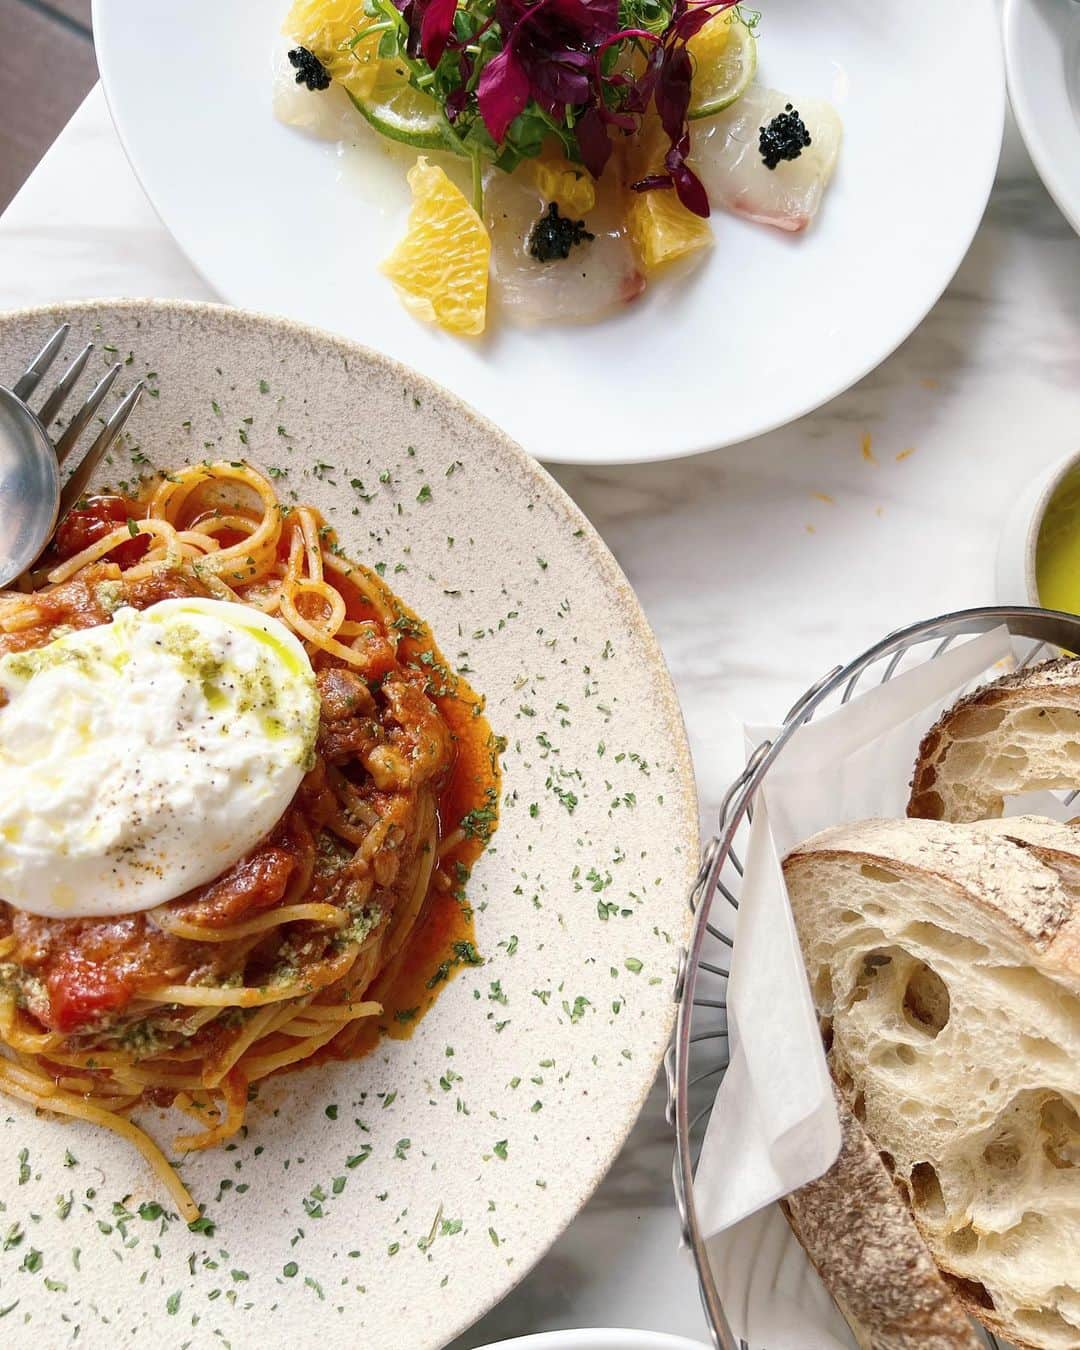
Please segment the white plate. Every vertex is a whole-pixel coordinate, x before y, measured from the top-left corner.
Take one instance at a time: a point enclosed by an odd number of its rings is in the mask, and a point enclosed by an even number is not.
[[[1045,186],[1075,230],[1080,231],[1080,4],[1075,0],[1006,0],[1004,11],[1004,35],[1009,94],[1021,134]]]
[[[670,679],[637,602],[607,549],[561,489],[498,430],[413,373],[365,350],[298,326],[214,306],[122,301],[0,316],[0,384],[8,384],[63,316],[73,320],[68,355],[93,336],[100,360],[131,356],[122,381],[157,372],[130,424],[132,439],[102,472],[107,482],[137,476],[135,449],[159,466],[240,453],[286,472],[280,486],[321,508],[348,553],[385,566],[396,591],[431,623],[452,664],[469,666],[495,732],[507,736],[500,827],[468,886],[485,964],[453,979],[410,1040],[386,1040],[362,1061],[329,1064],[271,1080],[250,1111],[244,1139],[188,1158],[183,1177],[218,1225],[212,1237],[191,1233],[183,1223],[116,1218],[161,1195],[137,1154],[115,1134],[41,1118],[5,1098],[0,1103],[0,1311],[0,1345],[36,1350],[68,1343],[77,1322],[85,1346],[317,1346],[324,1350],[434,1350],[471,1323],[523,1277],[582,1206],[618,1151],[652,1082],[671,1027],[676,964],[691,921],[686,899],[697,865],[697,808],[685,735]],[[142,1123],[167,1142],[185,1118],[143,1111]],[[72,1192],[71,1213],[57,1213],[57,1196]],[[349,483],[364,478],[371,501]]]
[[[409,196],[401,165],[378,164],[378,153],[324,144],[274,122],[270,110],[270,53],[289,0],[190,0],[184,4],[146,4],[144,0],[94,0],[97,55],[110,108],[128,155],[163,220],[200,271],[231,302],[286,314],[370,344],[456,390],[542,460],[600,463],[662,459],[740,441],[797,417],[844,390],[887,356],[927,313],[953,275],[982,216],[998,159],[1004,112],[1004,83],[995,0],[942,5],[929,0],[763,0],[759,77],[794,95],[831,97],[846,125],[840,164],[818,222],[800,239],[716,213],[716,246],[701,270],[652,284],[642,300],[615,319],[583,328],[499,329],[480,342],[453,338],[411,319],[376,266],[401,234]],[[357,142],[373,137],[357,120]]]

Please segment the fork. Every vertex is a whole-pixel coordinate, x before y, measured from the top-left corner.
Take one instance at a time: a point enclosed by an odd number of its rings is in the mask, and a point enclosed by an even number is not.
[[[57,467],[64,465],[122,369],[120,361],[110,365],[54,443],[48,432],[85,369],[95,344],[89,341],[66,369],[35,415],[28,402],[63,347],[71,326],[66,321],[55,331],[8,392],[0,388],[1,432],[6,434],[7,446],[0,445],[0,497],[4,502],[7,530],[0,529],[0,585],[6,584],[32,564],[48,542],[58,525],[82,496],[97,466],[126,424],[145,386],[138,380],[113,411],[60,491]],[[50,448],[56,464],[40,463],[46,447]],[[10,522],[21,511],[23,521]]]
[[[94,471],[128,420],[144,389],[144,381],[139,379],[112,413],[61,491],[57,520],[62,520],[83,493]],[[63,466],[92,417],[105,398],[122,369],[122,363],[116,362],[110,366],[72,417],[53,447],[58,464]],[[36,414],[48,436],[50,423],[56,418],[87,364],[96,344],[89,341],[71,363]],[[70,323],[64,322],[53,334],[16,383],[12,392],[25,403],[38,385],[62,347],[70,330]]]

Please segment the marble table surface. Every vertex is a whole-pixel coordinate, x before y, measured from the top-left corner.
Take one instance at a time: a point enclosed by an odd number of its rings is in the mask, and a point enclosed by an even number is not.
[[[897,353],[848,393],[798,423],[738,447],[681,461],[624,468],[558,468],[555,475],[596,524],[634,585],[667,656],[690,728],[706,832],[734,767],[738,720],[772,722],[821,674],[895,627],[942,611],[994,601],[994,554],[1001,522],[1018,489],[1044,465],[1076,449],[1080,438],[1080,243],[1045,192],[1011,124],[995,190],[971,251],[941,302]],[[126,163],[99,88],[92,93],[0,220],[0,308],[83,297],[144,296],[216,299],[167,235]],[[670,1187],[670,1143],[659,1085],[612,1171],[588,1206],[534,1272],[452,1350],[548,1328],[605,1325],[648,1328],[706,1339],[690,1257],[679,1250]]]

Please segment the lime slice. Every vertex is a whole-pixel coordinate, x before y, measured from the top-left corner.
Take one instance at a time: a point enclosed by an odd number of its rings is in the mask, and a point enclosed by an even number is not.
[[[757,62],[756,41],[749,27],[730,10],[714,16],[688,43],[688,49],[694,59],[694,69],[689,116],[695,118],[710,116],[730,106],[745,92],[754,77]]]
[[[400,69],[391,61],[384,61],[385,73],[380,72],[369,95],[360,95],[349,91],[352,102],[377,132],[389,138],[420,149],[450,149],[443,131],[444,121],[440,107],[431,97],[415,89],[403,79]]]

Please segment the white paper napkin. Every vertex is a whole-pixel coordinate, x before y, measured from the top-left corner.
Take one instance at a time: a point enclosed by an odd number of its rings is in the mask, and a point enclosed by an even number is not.
[[[766,775],[749,836],[727,997],[731,1062],[717,1094],[695,1177],[695,1195],[703,1233],[714,1235],[826,1171],[838,1154],[840,1138],[823,1052],[779,862],[797,843],[827,826],[875,816],[902,816],[919,741],[940,714],[980,677],[993,678],[1010,662],[1009,638],[1002,628],[959,644],[948,652],[861,694],[849,703],[799,729]],[[747,733],[750,746],[776,735],[777,728],[750,728]]]
[[[746,853],[727,995],[730,1060],[710,1118],[695,1179],[695,1195],[704,1234],[709,1236],[827,1170],[839,1151],[840,1133],[813,1009],[780,866],[767,799],[758,803]]]

